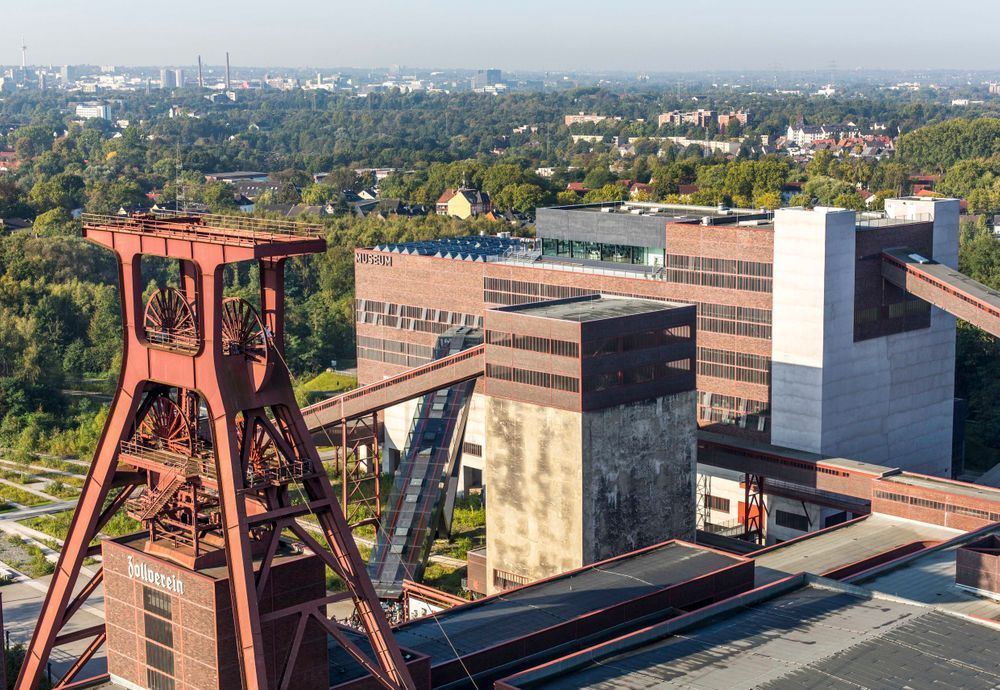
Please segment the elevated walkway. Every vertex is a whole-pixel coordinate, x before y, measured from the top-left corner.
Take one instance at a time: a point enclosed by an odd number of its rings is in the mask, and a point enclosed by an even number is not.
[[[475,382],[466,378],[453,385],[428,393],[419,402],[413,418],[405,449],[394,477],[393,485],[368,566],[369,573],[378,595],[383,598],[397,598],[402,595],[404,579],[420,581],[433,542],[440,528],[450,525],[457,479],[457,460]],[[470,347],[481,349],[482,331],[460,327],[441,335],[434,354],[446,358],[462,354]]]
[[[885,250],[882,254],[882,275],[884,279],[911,294],[959,318],[980,328],[996,337],[1000,337],[1000,293],[970,278],[947,266],[926,258],[907,248]]]
[[[309,430],[313,433],[334,427],[345,421],[357,418],[462,382],[482,377],[485,366],[484,345],[479,345],[456,352],[375,383],[360,387],[301,409]]]

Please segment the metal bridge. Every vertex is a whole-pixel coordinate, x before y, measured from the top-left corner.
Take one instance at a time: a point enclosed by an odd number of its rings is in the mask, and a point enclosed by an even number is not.
[[[960,273],[956,270],[922,256],[907,247],[883,251],[882,256],[882,275],[884,279],[911,294],[959,318],[980,328],[996,337],[1000,337],[1000,293]]]

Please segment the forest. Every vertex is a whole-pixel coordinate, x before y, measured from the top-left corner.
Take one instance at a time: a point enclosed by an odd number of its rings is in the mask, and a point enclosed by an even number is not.
[[[741,134],[749,142],[782,133],[791,120],[881,122],[891,131],[901,131],[895,156],[875,161],[820,153],[803,165],[748,144],[736,157],[710,156],[641,138],[669,133],[655,126],[657,112],[690,107],[690,99],[664,93],[618,94],[590,88],[540,94],[374,94],[365,99],[316,92],[254,93],[235,103],[212,104],[196,96],[126,94],[113,100],[113,119],[73,123],[68,97],[56,94],[15,94],[0,101],[0,150],[14,151],[20,166],[0,177],[0,217],[33,219],[31,230],[0,233],[0,446],[18,453],[46,452],[86,457],[100,433],[105,413],[100,396],[110,391],[120,363],[120,321],[115,268],[110,254],[83,241],[74,212],[116,213],[119,208],[195,200],[220,213],[236,212],[232,191],[224,183],[206,181],[205,174],[225,170],[262,170],[281,185],[265,200],[278,203],[323,203],[373,183],[354,169],[388,165],[399,170],[381,182],[380,196],[414,204],[432,204],[445,189],[465,183],[488,191],[497,207],[531,216],[538,205],[626,198],[625,180],[649,185],[636,199],[756,207],[822,204],[875,210],[886,196],[908,193],[911,174],[940,174],[937,192],[966,198],[971,216],[962,225],[961,269],[987,284],[1000,289],[1000,250],[992,236],[992,214],[1000,209],[1000,120],[990,117],[956,119],[953,108],[911,98],[829,99],[711,96],[705,106],[751,108],[756,118]],[[342,205],[340,214],[315,218],[329,242],[327,253],[293,261],[289,269],[288,362],[294,375],[303,380],[323,371],[332,360],[353,360],[353,248],[376,243],[504,230],[511,226],[486,220],[464,221],[436,216],[378,218],[352,216]],[[978,330],[962,325],[959,334],[957,389],[969,402],[968,448],[972,466],[996,460],[1000,448],[997,344]],[[561,116],[578,111],[612,113],[624,118],[589,127],[605,135],[641,137],[628,156],[607,142],[573,142]],[[252,294],[256,278],[251,270],[232,270],[226,277],[230,294]],[[166,281],[166,274],[152,274],[147,291]],[[588,190],[582,197],[566,188],[576,181]],[[680,196],[681,185],[697,185],[696,193]],[[322,183],[313,182],[314,173],[328,173]],[[876,196],[866,205],[862,190]],[[783,197],[791,184],[799,192]]]

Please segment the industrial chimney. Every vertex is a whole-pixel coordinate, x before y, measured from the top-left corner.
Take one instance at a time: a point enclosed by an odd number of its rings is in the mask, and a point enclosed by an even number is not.
[[[202,60],[200,54],[198,57],[198,85],[199,89],[203,89],[204,87],[203,75],[202,64]]]
[[[228,50],[226,53],[226,64],[225,83],[225,87],[227,92],[231,90],[230,60]]]

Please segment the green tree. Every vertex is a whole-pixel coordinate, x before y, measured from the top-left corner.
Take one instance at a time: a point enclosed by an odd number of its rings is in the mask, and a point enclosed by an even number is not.
[[[28,197],[29,202],[39,213],[56,208],[71,210],[83,205],[85,184],[82,177],[76,174],[68,173],[61,173],[51,178],[37,182],[33,185]]]

